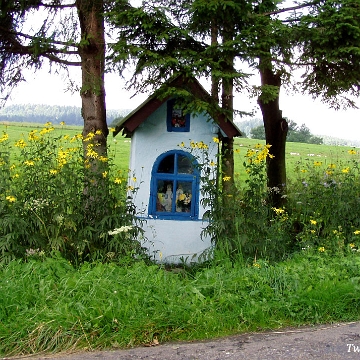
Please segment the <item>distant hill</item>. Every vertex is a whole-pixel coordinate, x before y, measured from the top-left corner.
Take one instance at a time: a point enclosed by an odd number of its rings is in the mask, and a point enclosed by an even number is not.
[[[358,140],[352,140],[337,138],[325,135],[316,134],[316,136],[321,137],[323,140],[323,144],[328,145],[350,146],[353,147],[360,147],[360,139]],[[243,133],[245,133],[246,137],[252,138],[251,137],[251,129],[263,125],[263,120],[258,118],[253,118],[248,120],[237,122],[236,123],[236,124]]]
[[[0,109],[0,121],[19,122],[25,122],[42,123],[51,122],[54,124],[59,124],[60,122],[64,122],[68,125],[76,125],[83,126],[83,120],[81,114],[81,108],[73,106],[57,106],[33,104],[14,104]],[[109,124],[119,117],[123,117],[132,110],[107,110],[107,123]]]

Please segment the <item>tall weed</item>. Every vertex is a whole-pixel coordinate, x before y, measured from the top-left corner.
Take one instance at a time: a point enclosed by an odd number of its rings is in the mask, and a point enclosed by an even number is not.
[[[142,229],[137,226],[130,195],[137,189],[127,189],[127,173],[114,169],[111,157],[99,156],[79,134],[71,137],[64,132],[53,136],[54,127],[48,122],[41,131],[33,130],[15,142],[11,141],[5,132],[0,140],[0,169],[1,173],[0,186],[0,259],[7,262],[14,258],[30,256],[47,257],[54,251],[58,251],[66,258],[75,263],[100,259],[104,261],[143,256],[144,252],[139,241],[131,240],[141,240]],[[98,164],[97,179],[93,175],[89,176],[89,160],[96,160]],[[95,181],[100,186],[88,186],[87,181]],[[83,144],[87,152],[87,161],[83,156]],[[124,229],[125,226],[127,231],[110,232],[116,229]],[[16,154],[14,159],[8,155],[12,151]]]

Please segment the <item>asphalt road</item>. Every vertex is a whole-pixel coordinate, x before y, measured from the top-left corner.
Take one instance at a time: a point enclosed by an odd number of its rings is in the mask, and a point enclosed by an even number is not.
[[[13,357],[8,359],[55,360],[148,360],[239,360],[243,359],[258,360],[301,359],[324,359],[328,360],[343,359],[360,359],[360,322],[346,323],[296,328],[258,333],[251,333],[233,336],[209,341],[169,343],[151,347],[142,347],[124,350],[86,352],[80,352],[69,354],[43,355],[29,356],[18,358]]]

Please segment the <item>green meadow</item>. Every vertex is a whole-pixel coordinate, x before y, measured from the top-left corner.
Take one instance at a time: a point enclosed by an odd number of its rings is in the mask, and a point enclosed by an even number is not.
[[[345,163],[354,158],[348,152],[351,147],[327,145],[319,145],[288,142],[286,146],[287,168],[287,174],[291,179],[293,175],[296,167],[316,161],[320,161],[326,164],[330,164],[334,162]],[[109,153],[113,156],[115,165],[122,169],[127,169],[129,164],[130,148],[131,143],[130,139],[122,136],[120,134],[114,137],[110,134],[108,138]],[[243,163],[246,158],[246,152],[257,144],[264,144],[264,141],[254,139],[242,138],[236,138],[234,148],[236,150],[234,158],[235,160],[235,172],[239,175],[242,180],[246,178]],[[0,122],[0,133],[5,130],[14,142],[22,137],[26,137],[31,130],[44,128],[42,124]],[[60,135],[65,133],[73,136],[82,132],[82,128],[78,126],[59,126],[55,126],[54,136]]]
[[[360,151],[354,148],[294,143],[287,143],[287,204],[281,208],[272,208],[267,201],[270,189],[266,187],[265,175],[267,150],[263,143],[250,139],[235,139],[236,190],[227,199],[227,209],[215,203],[207,230],[214,240],[210,255],[197,264],[182,263],[175,265],[157,263],[141,248],[141,223],[137,223],[131,203],[131,196],[136,196],[136,188],[127,184],[130,140],[120,136],[108,138],[109,154],[102,176],[108,182],[105,190],[100,187],[95,196],[102,196],[103,211],[99,215],[83,206],[83,188],[86,177],[80,127],[7,123],[0,126],[0,356],[4,357],[72,351],[124,348],[174,341],[206,339],[233,334],[294,326],[360,320]],[[114,235],[113,229],[123,229]]]

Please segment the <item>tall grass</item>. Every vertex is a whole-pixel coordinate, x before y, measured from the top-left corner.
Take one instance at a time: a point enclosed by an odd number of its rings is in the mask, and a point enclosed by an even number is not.
[[[197,270],[174,272],[155,265],[150,266],[140,261],[128,267],[102,263],[84,264],[77,269],[61,258],[48,258],[43,261],[14,262],[0,267],[0,354],[7,355],[31,354],[41,352],[57,352],[72,349],[99,349],[134,346],[159,341],[203,339],[242,332],[277,328],[287,326],[357,320],[360,314],[358,295],[360,288],[359,276],[360,258],[356,256],[331,258],[324,254],[295,256],[283,262],[271,265],[263,261],[247,266],[223,260]]]

